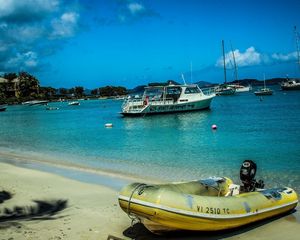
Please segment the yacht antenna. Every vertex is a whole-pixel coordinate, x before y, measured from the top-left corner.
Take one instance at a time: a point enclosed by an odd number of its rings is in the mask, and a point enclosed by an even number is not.
[[[193,82],[193,75],[192,77],[193,73],[192,74],[193,67],[192,69],[193,65],[192,67],[192,60],[190,64],[191,72],[191,85]]]
[[[226,66],[225,57],[224,44],[224,40],[222,40],[222,45],[223,57],[224,71],[224,77],[225,83],[224,81],[225,85],[227,83],[226,74]]]
[[[186,85],[185,78],[184,79],[184,74],[182,72],[181,76],[184,83],[184,85]]]
[[[296,41],[297,56],[297,58],[299,67],[300,69],[300,57],[299,42],[299,35],[297,31],[296,26],[294,26],[294,29]]]
[[[238,79],[237,67],[236,63],[235,56],[232,45],[230,42],[231,47],[231,51],[233,56],[234,68],[234,75],[236,82]]]

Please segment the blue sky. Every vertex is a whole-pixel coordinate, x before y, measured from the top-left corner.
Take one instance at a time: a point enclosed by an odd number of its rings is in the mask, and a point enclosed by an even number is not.
[[[94,88],[109,85],[121,85],[129,88],[151,82],[159,82],[172,79],[180,82],[182,72],[187,82],[206,81],[220,83],[224,81],[223,74],[221,41],[224,40],[228,72],[227,80],[233,80],[231,45],[235,53],[239,78],[253,78],[262,79],[265,72],[266,78],[291,76],[300,77],[300,70],[296,63],[297,59],[295,37],[293,30],[294,26],[300,27],[300,1],[296,0],[226,0],[187,0],[183,1],[159,0],[72,0],[0,0],[0,73],[26,71],[36,76],[43,86],[49,85],[55,87],[71,87],[80,85],[89,88]]]

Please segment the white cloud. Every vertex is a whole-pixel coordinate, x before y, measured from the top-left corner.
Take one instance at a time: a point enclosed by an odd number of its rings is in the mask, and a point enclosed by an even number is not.
[[[131,14],[134,15],[142,12],[145,11],[145,7],[141,4],[137,3],[129,3],[127,6]]]
[[[67,12],[63,14],[62,14],[60,18],[59,19],[55,19],[52,21],[52,25],[53,31],[51,35],[53,38],[57,38],[72,37],[75,33],[78,27],[79,14],[75,12]]]
[[[238,66],[248,66],[257,65],[261,63],[262,61],[262,54],[256,51],[254,47],[253,46],[249,48],[243,53],[242,53],[238,50],[236,50],[234,51],[235,57],[236,62]]]
[[[124,23],[132,23],[138,21],[147,17],[159,17],[159,14],[158,14],[150,8],[145,6],[145,5],[132,0],[130,1],[119,1],[117,12],[117,17],[119,22]]]
[[[9,22],[20,22],[35,21],[39,19],[43,19],[49,13],[57,10],[60,4],[59,0],[29,0],[25,1],[21,0],[0,0],[0,19]]]
[[[8,60],[7,64],[7,68],[16,68],[21,65],[22,65],[28,68],[32,68],[37,67],[38,63],[38,60],[37,53],[30,51],[23,53],[18,53],[13,57]]]
[[[281,62],[283,62],[295,60],[297,59],[297,52],[295,51],[296,52],[287,53],[289,54],[275,53],[270,56],[275,60]]]
[[[271,64],[287,62],[296,60],[297,58],[297,52],[293,52],[285,54],[281,53],[279,53],[267,54],[258,52],[253,46],[251,46],[244,52],[239,52],[241,51],[237,49],[233,51],[234,53],[236,63],[238,67],[254,66],[262,64]],[[233,60],[233,54],[231,51],[225,54],[225,59],[226,67],[230,69],[231,68],[233,68],[234,61]],[[223,67],[223,57],[220,57],[217,61],[215,65],[215,66],[219,67]]]
[[[237,66],[242,67],[247,66],[251,66],[258,65],[262,63],[264,58],[262,54],[256,51],[254,47],[252,46],[251,46],[244,52],[239,52],[241,51],[237,49],[233,51],[234,53],[235,59]],[[233,54],[231,51],[225,54],[225,58],[226,66],[228,67],[232,67],[233,63]],[[216,66],[219,67],[223,67],[223,57],[220,57],[217,61]]]
[[[64,0],[0,0],[0,72],[19,71],[20,69],[37,71],[41,70],[44,65],[43,60],[44,57],[54,53],[66,43],[65,39],[72,37],[80,30],[79,25],[79,14],[83,9],[80,2],[76,3]]]

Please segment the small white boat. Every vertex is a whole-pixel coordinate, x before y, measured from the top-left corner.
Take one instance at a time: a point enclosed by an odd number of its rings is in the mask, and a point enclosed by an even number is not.
[[[205,95],[201,90],[198,85],[186,85],[188,84],[180,85],[176,85],[169,81],[168,85],[158,84],[160,85],[151,85],[145,88],[144,95],[140,98],[135,98],[128,97],[124,102],[122,106],[122,110],[121,114],[125,116],[144,116],[150,114],[155,114],[170,113],[192,111],[200,110],[204,109],[208,109],[212,100],[215,96],[215,93],[212,91],[208,91]]]
[[[224,75],[224,84],[220,84],[219,86],[215,88],[215,91],[216,95],[231,95],[235,94],[236,90],[235,88],[231,87],[227,84],[226,69],[225,55],[224,46],[224,40],[222,40],[222,45],[223,59]]]
[[[70,106],[75,106],[80,105],[80,102],[78,101],[72,101],[67,104]]]
[[[56,107],[52,107],[48,106],[47,108],[46,106],[46,110],[58,110],[60,108]]]
[[[254,94],[258,96],[267,95],[272,95],[273,94],[273,90],[272,90],[269,88],[262,88],[259,90],[254,92]]]
[[[0,105],[0,113],[2,110],[2,112],[6,110],[7,109],[7,105]]]
[[[254,92],[254,94],[258,96],[267,95],[271,95],[273,94],[273,90],[270,90],[272,89],[266,87],[265,76],[264,77],[264,87],[259,90]]]
[[[231,84],[227,86],[234,88],[235,88],[237,94],[238,93],[244,92],[248,92],[252,89],[251,88],[250,86],[245,86],[237,84]]]
[[[235,94],[236,90],[234,87],[230,87],[229,85],[222,85],[218,86],[215,90],[216,95],[220,96],[221,95],[231,95]]]
[[[281,89],[284,90],[300,90],[300,80],[298,79],[290,79],[287,77],[286,81],[285,81],[281,83]],[[298,34],[297,30],[295,25],[294,30],[296,41],[297,59],[297,64],[299,68],[300,66],[300,59],[299,42],[299,32]]]
[[[284,90],[300,90],[300,81],[295,79],[287,79],[287,81],[281,83],[281,89]]]
[[[22,105],[27,105],[31,106],[36,105],[47,105],[49,101],[45,100],[34,100],[30,101],[27,101],[22,103]]]

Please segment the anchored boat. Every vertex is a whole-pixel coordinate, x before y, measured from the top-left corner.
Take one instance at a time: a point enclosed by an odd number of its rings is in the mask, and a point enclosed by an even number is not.
[[[134,183],[127,186],[122,189],[119,195],[119,203],[121,208],[132,218],[136,218],[142,222],[149,230],[155,233],[178,230],[207,231],[214,231],[234,228],[267,218],[290,211],[295,208],[298,202],[298,198],[296,193],[293,189],[286,187],[267,189],[260,189],[263,185],[262,181],[256,182],[254,179],[256,169],[256,165],[251,161],[247,160],[243,163],[240,173],[243,185],[235,185],[230,179],[225,177],[219,178],[212,178],[188,182],[164,184],[150,185],[139,183]]]
[[[300,90],[300,81],[295,79],[288,79],[288,77],[286,81],[281,83],[281,89],[284,90]]]
[[[127,98],[124,102],[122,106],[122,110],[121,114],[125,116],[142,116],[150,114],[172,113],[176,112],[193,111],[205,109],[208,109],[212,100],[215,96],[215,93],[212,91],[204,94],[197,84],[189,85],[186,84],[182,85],[178,85],[170,82],[165,85],[161,84],[155,85],[150,85],[146,87],[143,95],[141,98],[131,97]]]
[[[300,90],[300,83],[299,79],[290,79],[287,77],[286,81],[282,82],[281,85],[281,89],[284,90]],[[297,64],[300,69],[300,57],[299,42],[300,36],[299,38],[299,33],[297,32],[296,25],[294,28],[296,42],[297,58]]]
[[[7,109],[7,105],[0,105],[0,112],[3,111],[5,111]]]
[[[266,87],[265,76],[264,74],[264,87],[254,92],[255,95],[258,96],[271,95],[273,94],[273,90],[269,88]]]

